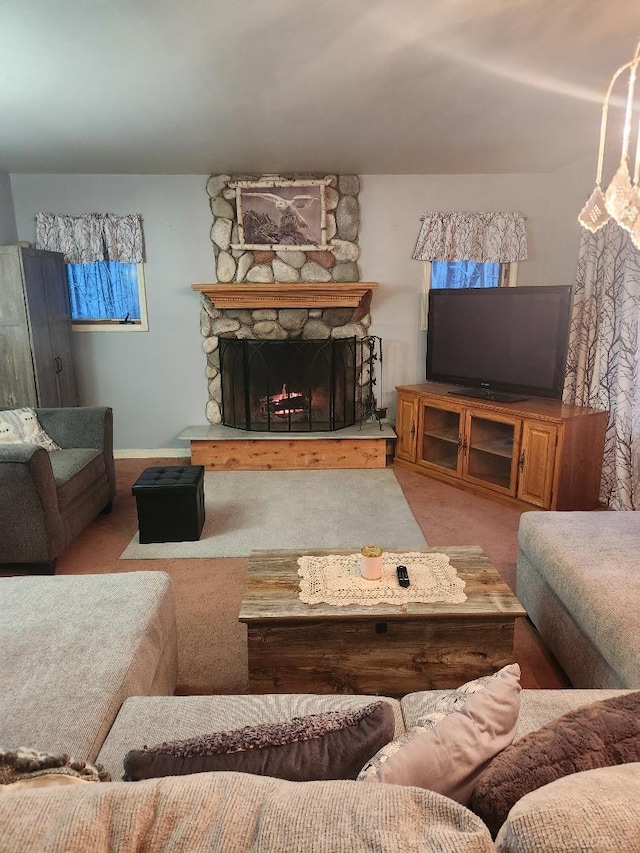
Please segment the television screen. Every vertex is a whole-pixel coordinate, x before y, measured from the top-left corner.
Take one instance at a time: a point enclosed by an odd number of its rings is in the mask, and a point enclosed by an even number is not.
[[[479,289],[438,289],[430,291],[427,336],[426,379],[467,386],[471,389],[482,389],[470,395],[505,400],[504,392],[560,399],[562,395],[568,342],[572,295],[572,286],[534,286],[526,287]]]

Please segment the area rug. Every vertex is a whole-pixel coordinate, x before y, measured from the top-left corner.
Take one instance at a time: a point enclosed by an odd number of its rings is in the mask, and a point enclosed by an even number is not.
[[[360,548],[366,544],[377,544],[384,548],[420,549],[428,546],[392,469],[350,469],[323,471],[240,471],[210,472],[205,474],[205,524],[199,541],[140,544],[137,532],[119,559],[154,559],[246,557],[255,549],[295,549]]]

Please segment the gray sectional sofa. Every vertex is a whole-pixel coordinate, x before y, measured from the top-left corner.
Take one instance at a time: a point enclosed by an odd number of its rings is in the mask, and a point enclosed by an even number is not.
[[[633,512],[604,512],[529,512],[522,515],[519,528],[516,592],[529,617],[564,670],[575,688],[640,688],[640,514]]]
[[[114,574],[0,578],[0,647],[2,651],[0,702],[0,744],[6,747],[30,746],[49,753],[63,752],[94,762],[124,700],[133,695],[174,694],[177,674],[177,640],[174,594],[169,576],[161,572],[140,571]]]
[[[43,853],[166,851],[240,853],[245,850],[304,853],[350,851],[530,851],[577,848],[554,847],[557,833],[593,840],[595,819],[598,837],[615,841],[637,827],[628,825],[629,798],[640,793],[640,763],[611,769],[604,786],[601,777],[582,773],[586,802],[595,790],[603,809],[585,813],[573,787],[559,797],[543,798],[547,785],[519,801],[517,821],[509,819],[495,843],[479,816],[449,798],[421,788],[350,781],[294,782],[238,773],[202,773],[136,782],[121,781],[124,754],[141,746],[335,709],[359,708],[380,697],[328,695],[175,696],[177,643],[173,591],[168,574],[142,571],[119,574],[0,579],[0,646],[3,650],[0,698],[0,749],[30,746],[49,752],[65,751],[79,758],[103,763],[115,781],[26,790],[0,784],[0,853],[37,850]],[[516,740],[569,710],[627,690],[523,690]],[[396,736],[432,710],[447,691],[419,691],[398,700],[384,697],[394,710]]]

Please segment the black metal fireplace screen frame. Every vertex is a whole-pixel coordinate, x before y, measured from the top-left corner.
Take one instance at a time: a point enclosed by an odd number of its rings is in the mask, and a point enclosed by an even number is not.
[[[246,430],[276,432],[333,431],[356,424],[357,371],[358,365],[356,338],[263,340],[220,337],[220,363],[222,394],[222,420],[225,425]]]

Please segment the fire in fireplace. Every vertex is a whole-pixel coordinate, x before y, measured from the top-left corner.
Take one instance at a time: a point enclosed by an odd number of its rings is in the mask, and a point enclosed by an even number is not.
[[[357,345],[356,338],[311,340],[261,340],[220,337],[220,366],[222,386],[222,420],[225,425],[247,430],[282,432],[332,431],[353,425],[356,421],[356,389]]]

